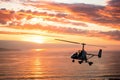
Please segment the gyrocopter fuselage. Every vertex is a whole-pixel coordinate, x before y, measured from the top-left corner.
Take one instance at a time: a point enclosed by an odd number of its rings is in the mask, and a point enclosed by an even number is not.
[[[78,52],[76,52],[71,56],[72,62],[75,62],[75,60],[78,60],[78,63],[81,64],[84,62],[89,64],[90,66],[94,63],[88,60],[95,56],[99,56],[97,57],[100,58],[102,57],[102,49],[99,49],[98,54],[88,54],[85,50],[84,48],[86,44],[84,43],[75,42],[61,39],[55,39],[55,40],[67,42],[77,44],[81,44],[82,45],[82,49],[77,51]],[[93,46],[102,47],[104,46],[91,45],[88,46]]]

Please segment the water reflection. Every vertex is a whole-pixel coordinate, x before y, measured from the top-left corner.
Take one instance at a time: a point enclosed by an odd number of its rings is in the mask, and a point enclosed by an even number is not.
[[[32,49],[32,51],[44,51],[46,49]]]
[[[44,71],[42,69],[43,66],[41,60],[40,55],[37,53],[29,53],[28,57],[25,58],[27,61],[23,64],[24,65],[19,68],[24,68],[26,69],[21,70],[24,71],[25,77],[26,78],[31,78],[35,79],[44,77],[43,73]],[[24,60],[23,58],[21,61]],[[28,67],[26,68],[24,67]]]
[[[88,64],[83,64],[81,65],[76,62],[77,63],[72,63],[70,57],[71,54],[70,53],[66,53],[60,52],[60,51],[56,53],[57,52],[50,52],[40,51],[34,52],[36,51],[33,51],[25,53],[7,52],[5,53],[0,53],[0,80],[17,80],[21,79],[24,80],[28,79],[38,80],[42,79],[51,80],[77,80],[81,79],[85,80],[84,78],[99,78],[104,80],[102,76],[106,76],[113,77],[117,75],[118,77],[120,74],[120,69],[119,71],[120,64],[119,62],[120,54],[116,53],[107,53],[102,55],[104,56],[100,59],[96,58],[98,57],[92,59],[93,63],[94,62],[93,66],[90,67]],[[85,79],[87,80],[89,79]]]
[[[43,73],[41,72],[43,72],[41,66],[40,58],[38,57],[36,57],[33,61],[33,65],[34,63],[32,70],[33,68],[34,75],[35,73],[34,77],[38,77],[42,76]]]

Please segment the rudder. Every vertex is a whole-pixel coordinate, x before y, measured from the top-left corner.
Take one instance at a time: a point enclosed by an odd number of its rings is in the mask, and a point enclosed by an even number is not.
[[[101,58],[102,56],[102,49],[100,49],[98,53],[98,58]]]

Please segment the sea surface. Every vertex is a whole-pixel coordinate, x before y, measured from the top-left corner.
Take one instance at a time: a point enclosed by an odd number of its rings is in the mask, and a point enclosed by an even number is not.
[[[72,63],[72,61],[70,57],[72,55],[72,51],[54,51],[38,49],[35,52],[34,50],[28,51],[8,51],[0,52],[0,80],[120,80],[120,52],[104,52],[102,56],[102,58],[95,57],[90,60],[91,62],[92,60],[94,64],[91,66],[90,66],[86,63],[80,64],[79,65],[77,60],[75,63]]]

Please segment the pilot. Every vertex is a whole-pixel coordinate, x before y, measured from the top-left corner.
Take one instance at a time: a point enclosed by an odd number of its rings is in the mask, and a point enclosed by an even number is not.
[[[71,58],[78,59],[78,53],[79,55],[78,51],[74,53],[71,57]]]
[[[82,54],[81,50],[78,50],[78,57],[81,58]]]

